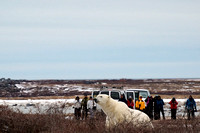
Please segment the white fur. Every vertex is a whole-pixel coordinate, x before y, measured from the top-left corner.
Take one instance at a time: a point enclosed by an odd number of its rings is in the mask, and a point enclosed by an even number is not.
[[[149,127],[153,128],[153,126],[149,118],[146,114],[142,112],[137,110],[131,109],[123,102],[120,102],[116,101],[109,96],[107,95],[101,94],[96,97],[97,101],[97,102],[101,107],[105,114],[107,115],[106,120],[106,126],[109,127],[113,127],[117,125],[118,124],[128,122],[126,123],[130,123],[130,122],[135,126],[142,126]]]

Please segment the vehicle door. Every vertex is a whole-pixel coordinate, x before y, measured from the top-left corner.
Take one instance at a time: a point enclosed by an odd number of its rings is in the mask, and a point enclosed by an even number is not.
[[[148,96],[148,92],[146,91],[139,91],[139,96],[142,96],[142,100],[145,100]]]
[[[144,102],[148,96],[149,95],[147,91],[139,91],[139,96],[142,96],[142,99]],[[146,106],[146,102],[145,102],[145,106]]]
[[[135,104],[136,100],[135,96],[134,91],[127,91],[126,93],[127,101],[130,96],[131,96],[134,102],[134,110],[135,108]]]

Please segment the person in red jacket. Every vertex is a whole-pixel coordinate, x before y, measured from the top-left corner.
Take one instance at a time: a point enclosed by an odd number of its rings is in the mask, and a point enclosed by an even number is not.
[[[176,119],[176,115],[177,107],[178,103],[174,97],[173,97],[171,101],[169,103],[171,106],[171,119]]]
[[[134,105],[134,104],[133,100],[131,96],[130,95],[128,101],[127,99],[127,104],[129,108],[133,109]]]

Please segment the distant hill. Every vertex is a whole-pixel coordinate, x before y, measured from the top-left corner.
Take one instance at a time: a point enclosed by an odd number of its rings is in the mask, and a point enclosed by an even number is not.
[[[110,88],[120,89],[137,88],[144,88],[149,90],[153,94],[166,94],[170,95],[177,94],[200,94],[200,79],[112,79],[90,80],[16,80],[1,78],[0,81],[0,97],[25,97],[48,96],[63,96],[80,95],[84,93],[88,93],[89,94],[93,89]]]

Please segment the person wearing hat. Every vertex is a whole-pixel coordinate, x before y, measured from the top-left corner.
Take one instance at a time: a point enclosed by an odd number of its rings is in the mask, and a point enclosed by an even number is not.
[[[187,110],[188,121],[189,119],[190,121],[190,113],[192,116],[193,119],[194,117],[194,112],[197,112],[196,105],[196,103],[192,96],[190,95],[188,100],[186,102],[185,107]]]
[[[87,118],[88,110],[87,109],[87,105],[88,99],[87,94],[84,94],[84,97],[81,102],[82,114],[82,120]]]
[[[76,101],[73,107],[74,109],[74,114],[76,119],[79,120],[81,116],[81,104],[79,100],[80,99],[78,95],[75,99]]]
[[[96,104],[93,99],[91,95],[87,103],[87,110],[88,108],[90,118],[93,118],[94,116],[94,109],[96,106]]]
[[[131,96],[130,95],[128,101],[127,99],[127,104],[129,108],[133,109],[134,105],[134,104],[133,100]]]
[[[142,99],[142,96],[139,96],[139,100],[136,101],[136,109],[137,109],[143,112],[145,111],[145,103]]]

